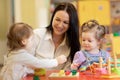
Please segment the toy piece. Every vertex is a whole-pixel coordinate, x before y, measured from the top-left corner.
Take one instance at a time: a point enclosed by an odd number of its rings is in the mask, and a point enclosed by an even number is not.
[[[95,70],[94,65],[91,65],[89,66],[91,73],[95,74],[96,71]]]
[[[120,68],[112,68],[112,72],[117,74],[120,75]]]
[[[49,80],[79,80],[79,72],[75,71],[77,70],[68,71],[70,70],[65,71],[63,70],[58,71],[60,72],[51,73],[49,76]]]
[[[107,74],[107,70],[106,67],[102,67],[104,68],[96,68],[96,72],[100,74]]]
[[[111,67],[110,56],[108,59],[108,63],[107,68],[109,76],[111,73]]]
[[[99,66],[100,70],[103,66],[102,67],[103,62],[103,58],[101,57],[99,57]]]
[[[38,68],[34,70],[34,75],[39,76],[45,76],[46,72],[46,70],[41,68]]]
[[[87,67],[85,66],[81,66],[79,70],[82,71],[80,72],[86,71]]]
[[[77,71],[76,70],[72,70],[72,75],[76,75]]]
[[[46,72],[46,70],[41,68],[38,68],[34,70],[34,73],[33,80],[40,80],[40,76],[45,76]]]
[[[114,53],[114,65],[116,69],[117,67],[117,57]]]
[[[59,72],[59,76],[65,75],[64,71],[65,72],[64,70],[60,70]]]
[[[34,75],[33,80],[40,80],[39,76]]]
[[[66,77],[68,75],[70,75],[71,71],[70,70],[66,70],[65,73]]]

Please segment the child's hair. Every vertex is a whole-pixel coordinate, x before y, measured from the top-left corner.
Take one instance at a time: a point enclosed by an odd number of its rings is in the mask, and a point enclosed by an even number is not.
[[[33,35],[33,31],[31,30],[33,30],[31,26],[27,24],[23,23],[16,23],[11,26],[7,35],[7,46],[9,47],[10,51],[20,49],[26,46],[22,44],[22,40],[25,39],[29,38],[32,33]]]
[[[105,37],[106,31],[105,26],[101,25],[99,25],[99,23],[95,20],[90,20],[86,22],[82,25],[81,29],[81,33],[84,32],[94,32],[95,34],[95,38],[98,40],[100,40],[104,38]]]

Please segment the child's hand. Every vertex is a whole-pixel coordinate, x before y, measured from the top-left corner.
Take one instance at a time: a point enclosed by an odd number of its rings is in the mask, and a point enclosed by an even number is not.
[[[99,63],[97,63],[95,62],[91,65],[95,67],[93,68],[99,68]]]
[[[100,64],[95,62],[91,65],[95,67],[95,68],[99,68],[100,66]],[[101,65],[104,67],[106,67],[108,65],[104,63],[104,64]]]
[[[77,70],[79,66],[80,65],[76,63],[72,63],[71,66],[72,71],[73,70]]]
[[[62,64],[67,61],[67,59],[65,55],[61,55],[56,58],[58,62],[58,64]]]

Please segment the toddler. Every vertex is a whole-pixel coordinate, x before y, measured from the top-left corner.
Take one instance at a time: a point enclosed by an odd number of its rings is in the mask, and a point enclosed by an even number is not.
[[[71,69],[76,69],[84,67],[88,67],[92,64],[96,62],[97,63],[99,62],[99,58],[102,57],[104,63],[106,63],[106,62],[108,58],[109,57],[110,57],[109,53],[101,49],[102,42],[103,42],[106,31],[104,26],[103,25],[99,25],[97,21],[95,20],[89,20],[89,21],[84,23],[81,28],[81,42],[82,50],[81,50],[77,52],[76,53],[74,57],[73,62],[71,65]]]
[[[32,46],[34,41],[33,40],[34,36],[33,32],[32,27],[27,24],[23,23],[18,23],[14,24],[10,27],[9,32],[7,35],[7,45],[9,49],[9,53],[8,54],[4,56],[5,62],[0,74],[3,79],[4,80],[20,80],[24,78],[27,74],[32,73],[35,71],[32,69],[39,68],[48,68],[55,67],[59,64],[61,64],[65,62],[66,62],[66,57],[63,55],[60,56],[54,59],[38,59],[31,54],[29,52],[30,48],[31,50],[33,46]]]

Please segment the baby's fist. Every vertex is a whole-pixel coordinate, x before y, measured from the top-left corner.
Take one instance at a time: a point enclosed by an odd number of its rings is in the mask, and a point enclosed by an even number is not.
[[[67,61],[67,59],[65,55],[61,55],[56,58],[58,62],[58,64],[62,64]]]

